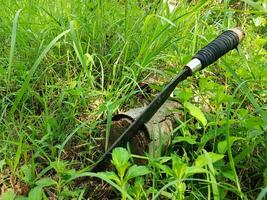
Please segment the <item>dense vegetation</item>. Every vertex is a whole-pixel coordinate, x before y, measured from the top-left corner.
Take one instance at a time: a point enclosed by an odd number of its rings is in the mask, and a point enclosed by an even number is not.
[[[176,11],[172,14],[161,1],[117,0],[106,1],[98,0],[19,0],[2,0],[0,20],[0,155],[0,198],[7,199],[108,199],[112,198],[133,199],[264,199],[267,192],[267,111],[266,103],[267,99],[267,4],[262,1],[189,1],[179,0]],[[89,172],[91,165],[98,159],[102,152],[100,145],[105,135],[100,133],[99,125],[106,121],[106,132],[108,136],[112,115],[140,105],[144,98],[149,102],[173,76],[178,73],[197,51],[223,31],[234,26],[240,26],[246,31],[246,37],[239,49],[228,54],[211,66],[180,84],[174,92],[174,97],[183,104],[192,105],[179,111],[184,114],[184,118],[177,120],[178,127],[174,132],[174,140],[161,157],[143,156],[148,162],[145,166],[135,165],[130,152],[120,147],[113,151],[112,162],[116,169],[109,172],[93,173]],[[152,90],[141,96],[140,82],[150,82]]]

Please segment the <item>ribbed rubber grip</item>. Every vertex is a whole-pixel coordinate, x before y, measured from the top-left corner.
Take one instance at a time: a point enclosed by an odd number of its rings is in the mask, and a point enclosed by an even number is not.
[[[244,33],[241,29],[237,28],[233,29],[231,29],[224,32],[215,39],[201,50],[197,52],[197,54],[192,58],[198,58],[201,62],[201,69],[202,69],[213,63],[215,61],[231,50],[237,47],[239,43],[242,39],[244,35]]]

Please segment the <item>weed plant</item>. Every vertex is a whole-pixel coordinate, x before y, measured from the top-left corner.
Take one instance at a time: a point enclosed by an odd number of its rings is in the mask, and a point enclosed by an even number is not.
[[[0,29],[0,193],[0,199],[106,199],[110,198],[137,199],[250,199],[264,200],[267,193],[267,139],[266,135],[267,125],[267,37],[267,4],[264,0],[252,1],[248,0],[238,1],[178,1],[178,6],[174,13],[170,13],[167,6],[160,1],[120,0],[57,0],[53,1],[43,0],[1,0]],[[87,172],[103,152],[100,147],[107,147],[112,117],[116,113],[141,104],[137,94],[144,93],[138,84],[152,78],[151,87],[158,92],[171,78],[175,76],[197,51],[223,31],[239,25],[245,30],[247,36],[237,51],[233,51],[208,68],[185,81],[176,88],[174,96],[183,106],[184,119],[177,119],[178,128],[174,131],[172,143],[161,157],[153,157],[148,154],[143,156],[147,161],[147,165],[137,166],[132,158],[137,156],[122,148],[115,149],[112,154],[112,163],[117,170],[97,173]],[[106,127],[102,135],[97,127],[105,121]],[[144,95],[149,102],[153,97],[154,93]],[[96,181],[94,186],[90,185],[92,180]]]

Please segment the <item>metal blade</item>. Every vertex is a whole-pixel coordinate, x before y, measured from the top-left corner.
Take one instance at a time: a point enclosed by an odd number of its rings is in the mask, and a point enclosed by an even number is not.
[[[191,75],[191,71],[190,68],[186,68],[180,72],[175,79],[174,79],[167,85],[149,105],[139,117],[126,129],[123,133],[107,150],[103,155],[95,164],[91,169],[91,171],[99,171],[105,168],[104,164],[105,165],[106,165],[105,160],[107,160],[110,156],[111,151],[116,147],[122,145],[123,145],[128,141],[136,134],[137,134],[142,125],[148,122],[164,103],[169,97],[179,82],[183,81],[184,80],[189,76]]]

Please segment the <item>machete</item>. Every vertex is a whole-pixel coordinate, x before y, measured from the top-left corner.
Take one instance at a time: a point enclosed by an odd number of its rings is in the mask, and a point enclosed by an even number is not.
[[[164,103],[169,97],[179,82],[183,81],[188,77],[193,75],[195,72],[203,69],[217,60],[225,54],[231,50],[237,48],[238,45],[242,40],[245,35],[241,28],[234,28],[228,30],[224,32],[215,39],[201,50],[193,57],[191,61],[187,63],[182,71],[161,91],[157,96],[146,108],[143,112],[120,136],[106,151],[101,157],[93,166],[90,170],[95,172],[99,171],[104,170],[111,155],[111,152],[115,147],[122,146],[133,137],[137,133],[141,126],[148,122]]]

